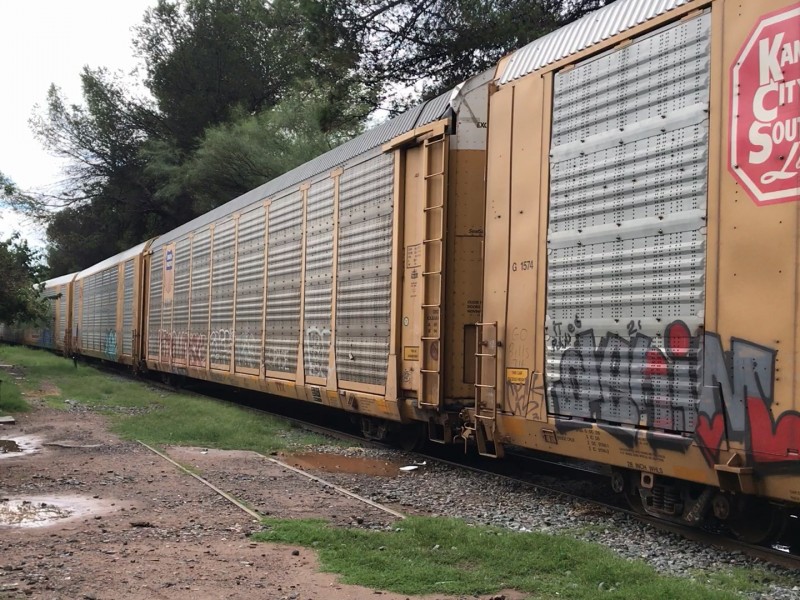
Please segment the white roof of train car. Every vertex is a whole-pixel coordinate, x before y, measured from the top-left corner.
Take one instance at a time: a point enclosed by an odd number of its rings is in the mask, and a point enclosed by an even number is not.
[[[498,79],[501,85],[520,78],[536,70],[581,51],[591,46],[647,21],[657,17],[675,8],[688,4],[692,0],[617,0],[616,2],[592,12],[577,20],[532,42],[513,53]]]

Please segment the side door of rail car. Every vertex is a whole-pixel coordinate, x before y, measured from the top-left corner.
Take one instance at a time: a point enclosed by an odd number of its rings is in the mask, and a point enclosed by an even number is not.
[[[666,25],[604,53],[581,60],[554,74],[549,198],[546,326],[549,340],[546,349],[547,399],[549,412],[562,418],[595,420],[601,427],[646,428],[687,437],[695,431],[700,391],[701,339],[704,328],[708,177],[711,13],[707,12]]]
[[[401,313],[399,344],[401,349],[398,389],[404,396],[417,398],[418,407],[438,409],[443,398],[444,380],[445,324],[444,320],[447,205],[447,179],[449,148],[449,140],[445,130],[448,121],[437,121],[392,141],[383,148],[387,151],[393,149],[396,153],[396,198],[401,205],[402,237],[399,249],[403,265]]]

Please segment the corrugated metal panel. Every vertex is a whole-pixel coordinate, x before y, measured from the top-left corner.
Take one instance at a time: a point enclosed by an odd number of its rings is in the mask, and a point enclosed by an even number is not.
[[[79,337],[80,333],[79,328],[79,321],[81,313],[82,299],[82,282],[76,280],[73,286],[72,326],[72,336],[73,344],[79,343]],[[80,327],[82,330],[82,325]]]
[[[112,359],[117,357],[117,331],[116,327],[117,299],[119,268],[115,266],[84,277],[82,326],[81,339],[81,349],[101,353]]]
[[[156,239],[153,244],[153,248],[159,247],[189,233],[234,213],[248,208],[266,198],[275,197],[287,190],[356,159],[358,163],[367,159],[369,155],[381,154],[380,146],[388,141],[421,125],[444,117],[449,107],[449,99],[453,92],[447,92],[432,100],[415,107],[306,163],[173,230]]]
[[[151,255],[149,282],[148,321],[148,332],[147,355],[150,360],[160,360],[160,341],[162,334],[161,328],[162,306],[163,274],[163,256],[164,252],[163,248],[158,248]]]
[[[172,324],[170,335],[173,361],[180,364],[186,364],[188,349],[190,275],[191,241],[188,237],[177,240],[174,261],[174,290],[172,310]]]
[[[304,369],[307,376],[326,378],[328,373],[331,331],[333,233],[334,223],[334,183],[332,179],[327,179],[313,185],[308,191],[306,225],[306,246],[304,320]]]
[[[59,313],[60,317],[57,330],[57,343],[61,348],[65,343],[68,332],[68,284],[66,283],[61,286],[61,296],[59,300]]]
[[[81,279],[104,270],[112,266],[118,265],[128,259],[141,254],[148,242],[144,242],[140,244],[106,259],[78,273],[77,274],[77,279]]]
[[[209,336],[209,344],[210,362],[218,368],[229,369],[231,355],[233,320],[233,309],[235,244],[236,222],[231,218],[216,225],[213,237],[212,279],[211,286],[211,328]]]
[[[296,372],[300,330],[301,257],[303,234],[302,230],[303,210],[301,192],[294,192],[271,202],[269,210],[268,255],[268,282],[266,316],[266,340],[264,361],[267,370],[293,374]]]
[[[499,77],[500,84],[505,84],[524,76],[540,68],[579,52],[593,45],[683,5],[687,4],[690,0],[618,0],[612,4],[591,13],[572,23],[534,41],[512,54],[504,70]]]
[[[381,385],[385,385],[388,356],[391,278],[391,263],[394,157],[390,155],[381,155],[345,170],[340,180],[339,217],[336,346],[337,373],[340,380]]]
[[[251,369],[259,369],[262,355],[264,267],[265,208],[259,205],[255,210],[242,214],[239,220],[238,230],[236,288],[235,335],[235,366]]]
[[[548,244],[547,337],[548,407],[555,414],[693,433],[701,384],[699,350],[685,344],[703,325],[706,245],[705,228],[707,182],[710,15],[665,28],[627,47],[586,62],[555,77]]]
[[[125,262],[124,269],[123,313],[122,334],[122,354],[128,356],[132,356],[133,344],[133,335],[134,323],[133,319],[134,303],[134,260],[131,259]]]
[[[190,298],[190,325],[188,359],[190,366],[205,367],[208,355],[209,309],[209,283],[211,263],[211,234],[209,228],[205,228],[193,236],[192,251]]]
[[[75,277],[78,273],[77,272],[61,276],[45,281],[45,289],[54,289],[58,286],[67,284],[73,281]]]
[[[451,100],[454,94],[458,89],[458,88],[445,92],[423,105],[421,113],[415,126],[418,127],[443,118],[446,114],[451,104]]]

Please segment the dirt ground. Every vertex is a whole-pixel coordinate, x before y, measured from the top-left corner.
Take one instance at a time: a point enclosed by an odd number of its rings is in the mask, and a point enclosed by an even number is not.
[[[336,575],[319,572],[317,559],[311,549],[250,542],[248,535],[260,528],[257,521],[205,485],[137,443],[121,440],[109,432],[104,417],[90,412],[52,410],[34,398],[35,411],[19,416],[16,425],[0,425],[0,439],[17,441],[22,452],[0,452],[0,598],[87,599],[267,599],[316,600],[372,599],[403,600],[409,596],[340,584]],[[263,514],[287,518],[322,517],[340,525],[377,526],[392,523],[395,517],[320,485],[253,453],[171,447],[168,455]],[[430,595],[425,600],[454,598]]]

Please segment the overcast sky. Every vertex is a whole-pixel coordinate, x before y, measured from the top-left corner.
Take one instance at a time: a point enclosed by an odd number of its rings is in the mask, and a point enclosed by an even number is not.
[[[146,9],[156,4],[156,0],[0,0],[0,152],[0,171],[24,189],[41,189],[50,187],[61,179],[59,161],[46,153],[30,131],[28,121],[36,104],[43,106],[50,83],[57,84],[71,103],[81,102],[81,95],[79,75],[84,65],[128,72],[137,66],[131,43],[133,26],[139,24]],[[43,238],[9,211],[0,209],[0,239],[6,239],[14,229],[20,230],[37,245],[41,245]]]

